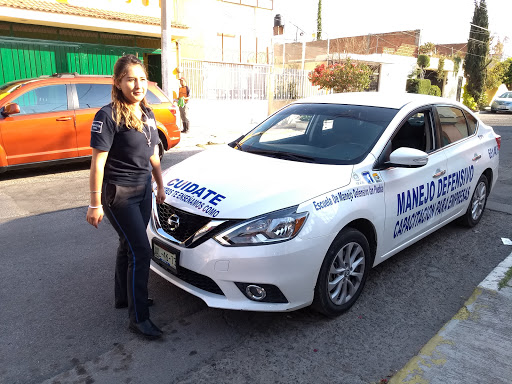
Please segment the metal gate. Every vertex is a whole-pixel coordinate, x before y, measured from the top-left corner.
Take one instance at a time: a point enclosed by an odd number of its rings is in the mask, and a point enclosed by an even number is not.
[[[181,61],[182,74],[191,90],[191,97],[197,99],[222,100],[266,100],[268,97],[268,83],[270,71],[270,65],[255,65],[233,64],[191,60],[187,59]]]

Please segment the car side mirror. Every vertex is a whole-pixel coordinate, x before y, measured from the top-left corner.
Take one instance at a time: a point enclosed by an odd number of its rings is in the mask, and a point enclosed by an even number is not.
[[[392,152],[389,157],[389,162],[384,163],[389,166],[400,167],[413,168],[422,167],[428,163],[428,154],[420,150],[412,148],[404,147],[400,147]]]
[[[20,113],[20,108],[18,104],[16,103],[10,103],[6,105],[5,105],[1,113],[6,117],[10,115]]]

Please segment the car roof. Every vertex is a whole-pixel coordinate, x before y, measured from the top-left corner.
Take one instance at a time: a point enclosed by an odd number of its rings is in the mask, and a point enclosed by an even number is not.
[[[456,104],[451,100],[435,96],[407,93],[368,92],[351,92],[347,93],[340,93],[311,97],[299,100],[293,103],[316,103],[341,104],[371,106],[386,108],[400,109],[408,104],[439,104],[441,103]]]

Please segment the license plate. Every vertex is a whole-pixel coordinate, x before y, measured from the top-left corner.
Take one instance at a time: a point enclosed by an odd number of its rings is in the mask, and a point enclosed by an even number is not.
[[[166,246],[164,247],[154,242],[153,243],[153,259],[159,264],[172,273],[176,275],[178,271],[179,259],[179,251]]]
[[[508,107],[504,105],[500,105],[499,104],[498,109],[508,109]]]

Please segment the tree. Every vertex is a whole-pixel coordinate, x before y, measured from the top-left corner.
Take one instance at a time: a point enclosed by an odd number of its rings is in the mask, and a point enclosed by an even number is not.
[[[505,61],[507,68],[504,74],[504,78],[503,81],[506,85],[509,90],[512,90],[512,58],[509,58]]]
[[[322,22],[321,13],[322,9],[321,4],[321,0],[318,0],[318,4],[317,21],[317,40],[321,40],[322,28]]]
[[[436,49],[436,45],[435,44],[431,42],[428,42],[423,44],[419,47],[418,52],[420,54],[428,55],[432,55],[434,54]]]
[[[344,62],[326,66],[325,64],[318,65],[308,76],[309,79],[314,86],[318,86],[322,89],[332,90],[336,93],[364,91],[368,88],[371,82],[371,78],[373,71],[369,66],[363,63],[354,62],[348,57]]]
[[[475,7],[467,47],[467,53],[464,62],[464,73],[467,80],[467,91],[472,98],[476,101],[480,100],[484,91],[486,68],[488,64],[488,60],[490,35],[488,28],[488,17],[486,4],[485,0],[480,0],[479,3],[475,0]]]
[[[485,81],[485,90],[491,90],[499,87],[504,81],[505,74],[508,68],[508,64],[506,61],[500,62],[494,59],[487,69]]]
[[[429,67],[430,63],[430,57],[426,55],[420,54],[417,59],[417,65],[419,66],[420,70],[420,78],[423,79],[424,77],[424,72],[425,74],[424,68],[425,68]]]

